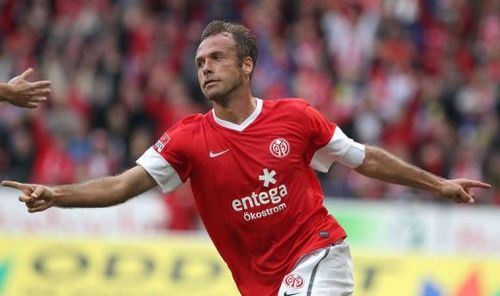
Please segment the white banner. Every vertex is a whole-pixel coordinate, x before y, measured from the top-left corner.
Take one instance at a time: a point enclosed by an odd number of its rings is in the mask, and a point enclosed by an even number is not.
[[[500,209],[491,206],[477,205],[433,204],[425,204],[401,201],[367,202],[338,199],[327,199],[326,206],[347,231],[349,244],[360,249],[430,252],[428,253],[467,253],[481,255],[500,255]],[[109,235],[163,235],[168,232],[165,226],[170,217],[168,209],[157,191],[151,191],[135,198],[121,205],[107,208],[79,209],[63,209],[55,208],[39,213],[31,214],[27,212],[25,206],[17,200],[19,193],[15,190],[0,187],[0,234],[40,234],[49,233],[54,234]]]
[[[468,253],[478,255],[493,255],[500,256],[500,209],[493,206],[481,205],[457,205],[452,203],[440,204],[431,203],[427,204],[405,201],[361,202],[360,201],[333,200],[326,205],[330,211],[346,229],[351,245],[361,248],[427,252],[434,253]]]
[[[90,234],[94,235],[109,234],[120,234],[135,235],[154,234],[160,232],[165,232],[164,226],[169,217],[167,209],[157,192],[151,191],[134,198],[123,204],[107,208],[71,209],[51,208],[43,212],[30,214],[23,203],[18,201],[19,191],[0,187],[0,234],[27,234],[42,233],[65,234]]]

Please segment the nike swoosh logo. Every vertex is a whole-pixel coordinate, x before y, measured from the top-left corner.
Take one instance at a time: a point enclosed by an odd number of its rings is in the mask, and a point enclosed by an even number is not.
[[[301,292],[293,293],[289,293],[285,292],[284,295],[285,296],[291,296],[299,294]]]
[[[209,154],[210,158],[214,158],[219,156],[229,151],[231,149],[226,149],[226,150],[218,152],[209,151],[211,152]]]

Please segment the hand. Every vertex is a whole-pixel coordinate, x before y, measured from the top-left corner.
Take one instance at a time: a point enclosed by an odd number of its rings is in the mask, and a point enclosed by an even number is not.
[[[470,189],[475,187],[478,188],[488,189],[491,188],[491,185],[481,182],[472,180],[464,179],[457,179],[453,180],[445,180],[441,187],[439,189],[438,195],[444,198],[452,200],[458,203],[474,203],[474,196],[471,192]]]
[[[46,186],[35,184],[29,184],[21,183],[13,181],[2,181],[3,186],[9,187],[20,190],[23,194],[19,197],[19,201],[23,202],[27,205],[28,212],[32,213],[42,211],[48,209],[54,205],[54,190]]]
[[[38,81],[32,82],[27,81],[27,79],[34,71],[31,67],[23,73],[13,78],[9,81],[7,85],[9,89],[6,96],[7,101],[14,105],[19,107],[30,108],[34,108],[38,107],[39,103],[46,101],[46,97],[50,94],[51,90],[50,89],[51,82],[47,80]]]

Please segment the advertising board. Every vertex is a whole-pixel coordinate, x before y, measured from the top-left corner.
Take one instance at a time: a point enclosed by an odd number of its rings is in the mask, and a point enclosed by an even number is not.
[[[239,295],[228,270],[208,238],[199,236],[191,237],[167,237],[160,239],[86,239],[82,238],[62,239],[42,237],[0,237],[0,295],[5,296],[57,296],[61,295],[96,296],[174,295],[179,296],[197,295],[206,296],[220,296]],[[448,256],[425,256],[421,254],[381,252],[368,252],[352,249],[355,269],[355,296],[390,296],[394,295],[421,296],[500,296],[500,260],[491,258]]]

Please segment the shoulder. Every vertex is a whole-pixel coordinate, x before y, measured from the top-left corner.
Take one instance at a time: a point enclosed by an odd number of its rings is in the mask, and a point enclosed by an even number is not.
[[[172,126],[166,130],[161,139],[168,139],[168,141],[172,140],[171,142],[178,144],[181,144],[185,142],[189,139],[193,139],[193,138],[198,132],[200,130],[205,117],[205,115],[200,113],[188,115],[183,117],[179,120]]]
[[[182,117],[171,129],[180,132],[190,132],[198,130],[205,119],[207,114],[203,114],[198,113],[194,114],[193,114]]]
[[[198,113],[189,115],[183,117],[167,130],[164,133],[159,140],[155,143],[154,148],[160,153],[170,153],[184,151],[191,146],[191,142],[196,138],[196,134],[198,134],[205,116]]]
[[[191,114],[183,117],[178,122],[187,127],[190,127],[198,125],[204,120],[209,113],[204,114],[196,113],[195,114]]]
[[[276,110],[285,110],[289,112],[302,112],[310,105],[305,99],[301,98],[279,98],[281,99],[264,100],[264,103],[268,108]]]

